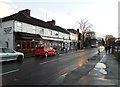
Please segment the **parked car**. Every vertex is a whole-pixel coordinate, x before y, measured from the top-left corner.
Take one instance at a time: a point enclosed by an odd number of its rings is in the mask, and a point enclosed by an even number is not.
[[[22,62],[24,58],[24,54],[20,52],[18,52],[14,50],[8,48],[0,47],[0,62],[9,61],[14,60],[18,60],[16,61]]]
[[[39,47],[37,47],[34,51],[35,56],[43,56],[47,57],[49,55],[57,55],[57,51],[51,47],[43,46]]]

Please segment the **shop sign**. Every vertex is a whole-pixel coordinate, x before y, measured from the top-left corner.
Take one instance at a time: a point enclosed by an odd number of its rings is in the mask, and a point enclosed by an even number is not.
[[[64,42],[72,42],[69,40],[64,40]]]
[[[13,27],[6,27],[8,28],[4,28],[4,32],[7,34],[9,34],[11,32],[12,28]]]
[[[16,36],[19,37],[29,37],[36,38],[40,38],[40,35],[36,34],[33,34],[21,32],[16,32]]]

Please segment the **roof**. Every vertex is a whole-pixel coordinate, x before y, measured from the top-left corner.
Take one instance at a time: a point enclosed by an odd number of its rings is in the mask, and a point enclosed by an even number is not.
[[[78,32],[74,29],[66,29],[70,32],[76,34]]]
[[[57,26],[52,26],[48,23],[36,18],[30,16],[26,16],[25,14],[20,11],[19,12],[9,16],[2,18],[2,22],[9,21],[10,20],[14,20],[26,23],[38,26],[46,28],[57,31],[68,34],[70,33],[64,28]]]

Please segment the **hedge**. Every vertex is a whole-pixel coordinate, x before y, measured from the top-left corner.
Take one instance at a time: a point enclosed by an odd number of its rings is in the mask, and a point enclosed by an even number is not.
[[[114,54],[116,58],[118,58],[119,61],[120,59],[120,52],[115,52]]]

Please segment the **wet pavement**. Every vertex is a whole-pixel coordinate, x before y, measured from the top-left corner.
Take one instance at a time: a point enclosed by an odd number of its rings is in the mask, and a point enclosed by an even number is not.
[[[112,54],[108,54],[106,55],[103,51],[103,55],[102,53],[103,56],[101,60],[100,56],[97,55],[90,59],[89,59],[88,63],[83,66],[85,67],[80,68],[82,67],[79,67],[64,78],[63,83],[62,81],[61,85],[103,85],[118,86],[120,81],[120,78],[118,74],[119,74],[119,69],[118,69],[120,64],[119,63],[116,59]]]

